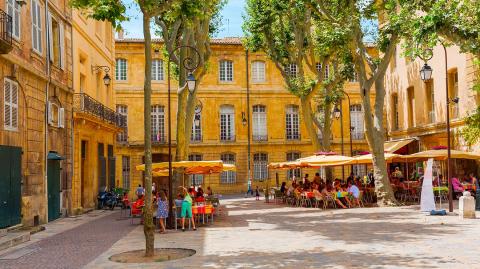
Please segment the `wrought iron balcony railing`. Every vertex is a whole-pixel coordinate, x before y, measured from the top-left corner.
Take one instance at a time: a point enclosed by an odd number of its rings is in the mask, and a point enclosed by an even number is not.
[[[300,133],[294,132],[287,132],[286,135],[286,140],[301,140],[301,137]]]
[[[0,54],[6,54],[10,52],[13,48],[12,41],[12,29],[13,31],[12,17],[9,15],[4,11],[0,9]]]
[[[107,107],[100,102],[96,100],[88,95],[84,93],[78,93],[74,95],[74,112],[80,112],[88,114],[121,128],[127,127],[126,116],[122,115]]]
[[[268,136],[266,135],[258,135],[254,134],[253,136],[252,134],[253,141],[261,142],[262,141],[266,141],[268,140]]]

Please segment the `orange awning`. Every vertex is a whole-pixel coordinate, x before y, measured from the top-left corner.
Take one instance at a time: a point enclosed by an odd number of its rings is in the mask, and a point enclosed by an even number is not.
[[[423,161],[427,160],[430,158],[437,160],[446,160],[448,153],[447,149],[441,149],[439,150],[429,150],[416,153],[409,155],[401,155],[395,160],[405,160],[410,162]],[[457,150],[451,150],[451,158],[456,159],[465,159],[480,160],[480,153],[472,152],[468,152]]]
[[[311,167],[334,166],[338,166],[343,165],[350,162],[354,159],[352,157],[339,155],[314,155],[312,156],[311,156],[299,159],[296,161],[300,162],[305,165],[309,165]]]
[[[225,164],[221,161],[186,161],[172,162],[172,169],[183,169],[185,174],[208,174],[219,173],[225,171],[235,171],[236,169],[235,165],[231,164]],[[169,165],[168,162],[162,162],[158,163],[152,163],[152,171],[153,175],[158,176],[168,176],[168,169]],[[144,171],[146,166],[144,164],[136,166],[136,170]]]
[[[403,147],[416,140],[415,138],[409,138],[407,139],[398,140],[392,141],[388,141],[384,143],[384,151],[389,153],[393,153]]]

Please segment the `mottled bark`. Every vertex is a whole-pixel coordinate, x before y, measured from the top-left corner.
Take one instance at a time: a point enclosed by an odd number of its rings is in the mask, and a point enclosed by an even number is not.
[[[145,146],[144,150],[145,160],[145,206],[143,214],[144,222],[144,231],[146,242],[145,256],[150,257],[154,255],[154,230],[152,206],[152,154],[151,131],[151,85],[152,74],[151,71],[152,66],[151,47],[150,18],[147,14],[143,13],[143,28],[145,43],[145,69],[144,92],[144,134]]]

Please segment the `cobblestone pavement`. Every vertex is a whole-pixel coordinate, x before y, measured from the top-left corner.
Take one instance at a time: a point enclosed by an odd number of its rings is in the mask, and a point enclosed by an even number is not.
[[[86,268],[248,268],[435,268],[480,268],[480,239],[480,219],[470,220],[460,220],[458,216],[428,216],[418,211],[418,207],[382,208],[360,208],[341,210],[325,210],[306,208],[294,208],[241,198],[221,201],[227,208],[225,215],[216,219],[214,224],[195,231],[182,232],[170,231],[166,234],[156,234],[155,245],[160,248],[170,247],[189,248],[198,251],[194,256],[180,260],[151,264],[119,264],[107,260],[112,255],[126,251],[144,248],[143,229],[139,226],[86,266]]]
[[[95,211],[76,219],[70,218],[60,219],[46,225],[46,231],[35,234],[32,238],[32,242],[17,247],[3,254],[3,256],[18,253],[28,253],[18,258],[10,260],[2,260],[0,255],[0,268],[13,268],[17,269],[28,268],[66,268],[70,269],[81,268],[102,253],[108,249],[118,240],[125,236],[137,226],[131,225],[130,220],[120,217],[120,210],[112,213],[108,212]],[[80,222],[79,226],[76,222]]]

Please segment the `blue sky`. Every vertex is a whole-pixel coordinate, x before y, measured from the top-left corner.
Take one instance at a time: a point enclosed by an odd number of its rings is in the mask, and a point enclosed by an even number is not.
[[[221,32],[216,36],[221,37],[243,36],[242,25],[243,19],[242,15],[246,12],[244,10],[245,0],[229,0],[222,11],[222,20],[223,26]],[[130,4],[128,10],[128,14],[130,18],[130,21],[123,24],[122,25],[125,30],[125,37],[135,38],[142,38],[143,34],[141,18],[140,12],[135,4]],[[131,2],[129,0],[125,2]]]

